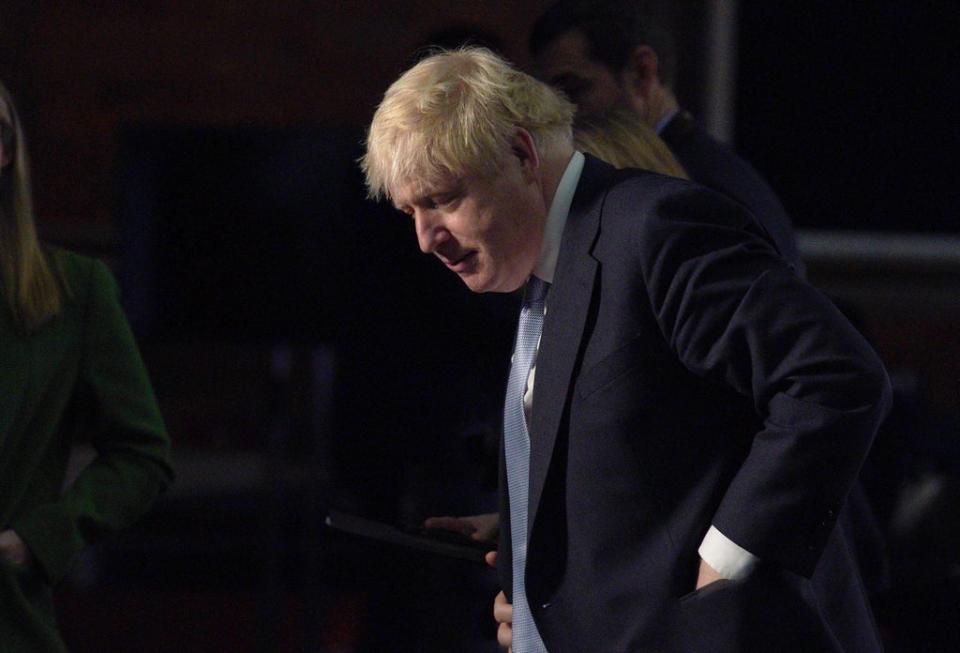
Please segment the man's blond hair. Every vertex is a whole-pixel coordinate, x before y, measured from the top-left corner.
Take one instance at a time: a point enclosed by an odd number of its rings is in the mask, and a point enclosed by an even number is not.
[[[391,85],[374,115],[368,134],[365,154],[360,160],[370,196],[374,198],[389,197],[400,186],[415,182],[423,189],[466,174],[495,178],[504,165],[510,142],[518,127],[531,133],[542,157],[555,147],[572,143],[571,125],[575,108],[567,99],[545,84],[518,70],[505,60],[484,48],[468,47],[452,51],[440,51],[422,60]]]

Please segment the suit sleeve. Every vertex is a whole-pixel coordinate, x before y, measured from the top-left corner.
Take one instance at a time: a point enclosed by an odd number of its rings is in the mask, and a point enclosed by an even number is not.
[[[870,346],[824,295],[798,278],[776,252],[745,208],[710,191],[694,189],[662,201],[653,215],[639,224],[643,272],[654,313],[666,340],[687,368],[703,377],[722,382],[751,398],[764,427],[753,435],[748,454],[726,490],[712,523],[734,542],[766,562],[810,577],[889,404],[890,390],[885,370]]]
[[[87,545],[130,524],[145,513],[159,493],[169,485],[173,476],[169,461],[170,442],[139,352],[118,300],[118,290],[111,274],[101,262],[92,265],[83,334],[82,355],[77,389],[83,410],[92,415],[91,440],[97,455],[57,502],[44,505],[26,514],[12,526],[27,544],[49,581],[54,584],[64,576],[75,556]]]

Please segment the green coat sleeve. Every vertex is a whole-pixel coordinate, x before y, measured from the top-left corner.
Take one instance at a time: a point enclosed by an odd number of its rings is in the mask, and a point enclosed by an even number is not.
[[[38,565],[52,584],[63,578],[76,555],[89,544],[130,524],[145,513],[159,493],[173,480],[169,461],[170,443],[154,394],[132,333],[120,305],[116,283],[105,265],[96,260],[91,267],[82,333],[81,356],[76,391],[82,414],[90,415],[89,434],[97,455],[56,502],[42,505],[22,515],[12,526],[29,547]]]

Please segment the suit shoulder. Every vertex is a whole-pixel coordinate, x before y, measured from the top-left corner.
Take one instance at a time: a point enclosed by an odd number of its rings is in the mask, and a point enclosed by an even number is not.
[[[92,257],[86,256],[59,246],[45,244],[44,249],[48,257],[64,274],[68,274],[72,278],[77,274],[89,273],[90,267],[94,260]]]
[[[113,291],[116,287],[116,283],[107,265],[100,259],[84,255],[59,247],[47,245],[45,249],[49,260],[55,272],[59,277],[69,304],[85,305],[93,292]]]
[[[698,126],[684,137],[669,145],[693,179],[739,198],[735,192],[730,192],[739,188],[742,192],[748,189],[773,195],[773,191],[757,170],[730,146],[716,139]]]
[[[629,219],[643,230],[669,224],[697,224],[743,228],[753,223],[750,213],[744,206],[723,194],[694,182],[643,171],[626,170],[609,187],[604,205],[604,217]]]
[[[719,191],[746,205],[762,219],[789,223],[784,207],[770,185],[752,164],[738,154],[731,146],[716,139],[696,124],[690,131],[670,142],[669,147],[686,169],[691,178],[704,185]]]

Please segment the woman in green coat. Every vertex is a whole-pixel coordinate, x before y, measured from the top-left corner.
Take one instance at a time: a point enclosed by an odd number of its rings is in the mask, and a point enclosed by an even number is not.
[[[35,230],[23,133],[9,93],[0,83],[0,651],[66,651],[56,626],[50,589],[63,578],[78,553],[90,543],[125,526],[141,516],[173,478],[169,463],[169,440],[138,350],[119,303],[116,284],[107,268],[99,261],[39,244]],[[98,454],[69,487],[62,487],[72,443],[89,440]]]

